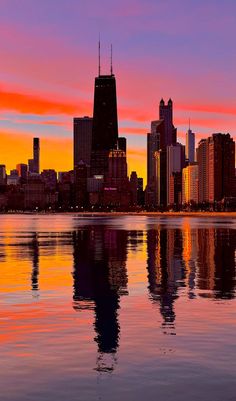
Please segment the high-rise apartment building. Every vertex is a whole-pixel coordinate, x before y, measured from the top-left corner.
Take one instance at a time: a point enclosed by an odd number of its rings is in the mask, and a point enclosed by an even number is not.
[[[232,196],[234,191],[235,173],[235,143],[229,134],[216,133],[211,136],[208,141],[208,160],[209,182],[209,202],[212,203],[215,201],[221,201],[223,198]]]
[[[167,204],[170,205],[173,203],[173,184],[176,180],[173,181],[172,177],[173,173],[181,173],[185,163],[185,147],[179,143],[176,143],[169,146],[167,146]]]
[[[182,203],[188,203],[193,202],[197,204],[198,204],[199,200],[198,189],[198,166],[197,164],[193,164],[185,167],[182,171]]]
[[[197,150],[197,159],[199,167],[199,203],[205,202],[214,203],[214,201],[220,201],[225,198],[235,196],[235,143],[229,134],[217,133],[206,139],[202,139],[199,143]]]
[[[203,139],[199,142],[197,150],[197,161],[199,168],[199,203],[209,202],[209,176],[208,155],[208,139]]]
[[[92,137],[93,119],[90,117],[86,116],[81,118],[78,117],[73,120],[74,145],[74,169],[78,165],[81,160],[88,166],[90,166],[91,162],[92,141]]]
[[[186,159],[190,162],[188,163],[193,163],[195,160],[195,132],[194,134],[190,128],[189,128],[186,134],[186,140],[185,155]]]

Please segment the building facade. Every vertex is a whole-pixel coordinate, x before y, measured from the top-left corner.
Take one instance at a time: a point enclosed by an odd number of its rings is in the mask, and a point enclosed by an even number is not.
[[[86,117],[78,117],[73,119],[73,124],[74,154],[74,169],[78,165],[81,160],[89,167],[91,163],[92,140],[93,118],[85,116]]]

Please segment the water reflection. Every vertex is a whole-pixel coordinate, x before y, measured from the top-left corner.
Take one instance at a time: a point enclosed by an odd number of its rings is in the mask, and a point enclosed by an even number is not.
[[[185,273],[182,262],[182,240],[181,231],[173,229],[168,230],[159,228],[158,230],[149,230],[147,234],[147,263],[149,287],[149,291],[153,302],[158,304],[163,320],[162,326],[165,334],[175,334],[175,321],[176,317],[175,313],[174,304],[178,296],[178,289],[183,283]]]
[[[60,232],[31,231],[20,233],[8,232],[6,236],[1,232],[0,251],[0,259],[3,265],[9,266],[9,282],[4,287],[12,289],[14,280],[27,276],[23,274],[14,275],[10,267],[15,264],[21,266],[24,261],[30,265],[27,284],[33,296],[37,296],[44,291],[43,284],[49,278],[47,286],[48,294],[54,281],[51,275],[54,271],[40,268],[42,261],[57,256],[54,269],[58,269],[57,261],[65,259],[65,249],[70,259],[70,270],[64,270],[60,280],[67,279],[72,269],[73,308],[78,315],[89,311],[94,313],[93,321],[94,339],[97,349],[97,364],[96,369],[100,372],[111,372],[116,367],[122,329],[120,322],[121,297],[128,294],[128,280],[127,265],[135,271],[135,255],[143,253],[142,275],[139,279],[143,285],[145,297],[147,292],[156,314],[162,334],[178,335],[178,315],[176,306],[180,298],[186,297],[190,303],[203,298],[211,300],[231,299],[235,298],[236,279],[235,272],[235,259],[236,239],[235,230],[228,227],[216,227],[212,224],[204,228],[191,225],[188,220],[175,228],[161,222],[142,230],[118,229],[106,223],[102,224],[73,225],[71,230]],[[136,285],[137,276],[129,275],[129,287]],[[54,282],[56,289],[59,282]],[[71,298],[71,282],[69,288]],[[39,271],[41,275],[39,286]]]
[[[198,240],[199,247],[198,260],[198,288],[203,291],[200,295],[207,297],[218,299],[231,299],[235,297],[235,258],[236,238],[235,231],[231,229],[220,228],[218,229],[210,228],[208,229],[203,229],[199,231]]]
[[[74,264],[74,269],[73,273],[74,283],[74,292],[73,296],[74,302],[74,308],[77,310],[94,308],[95,318],[94,326],[96,333],[95,340],[98,346],[97,370],[101,371],[108,371],[113,370],[116,359],[115,355],[119,346],[120,327],[118,317],[118,311],[120,307],[120,296],[127,293],[127,284],[128,280],[126,268],[127,250],[127,232],[122,230],[115,231],[102,226],[92,226],[73,232]],[[106,359],[104,354],[111,354],[110,362],[107,357]]]
[[[37,234],[36,232],[33,236],[32,242],[29,245],[32,261],[32,267],[31,282],[31,286],[33,294],[37,296],[37,295],[39,288],[39,244],[37,236]]]

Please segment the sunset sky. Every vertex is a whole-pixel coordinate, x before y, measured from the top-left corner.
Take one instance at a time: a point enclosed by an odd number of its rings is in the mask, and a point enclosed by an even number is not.
[[[76,116],[92,115],[94,78],[97,74],[97,47],[99,32],[101,37],[102,73],[109,73],[109,46],[113,42],[114,54],[114,71],[117,81],[119,124],[119,134],[128,138],[129,171],[134,169],[145,178],[146,172],[146,134],[150,128],[150,121],[158,118],[158,105],[162,97],[166,100],[171,97],[174,103],[174,122],[178,129],[178,138],[183,144],[189,117],[197,140],[214,132],[228,132],[234,137],[236,132],[236,53],[235,49],[236,27],[236,0],[85,0],[0,0],[0,137],[0,164],[6,164],[8,169],[13,169],[18,162],[26,162],[32,155],[32,136],[41,137],[41,168],[54,168],[58,171],[72,169],[72,119]]]

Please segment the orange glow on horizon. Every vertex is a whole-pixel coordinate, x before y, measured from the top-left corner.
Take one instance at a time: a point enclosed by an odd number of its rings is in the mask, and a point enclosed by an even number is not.
[[[72,138],[64,138],[58,137],[54,138],[50,137],[44,138],[40,138],[41,157],[40,166],[41,170],[46,169],[54,169],[57,171],[70,171],[73,167],[73,143]],[[17,163],[27,163],[32,156],[32,139],[34,135],[10,131],[8,132],[4,132],[0,131],[1,143],[1,163],[6,165],[8,171],[15,168]],[[146,182],[146,150],[141,148],[128,148],[127,157],[129,175],[131,171],[137,171],[138,175],[139,176],[144,178],[144,182]]]

